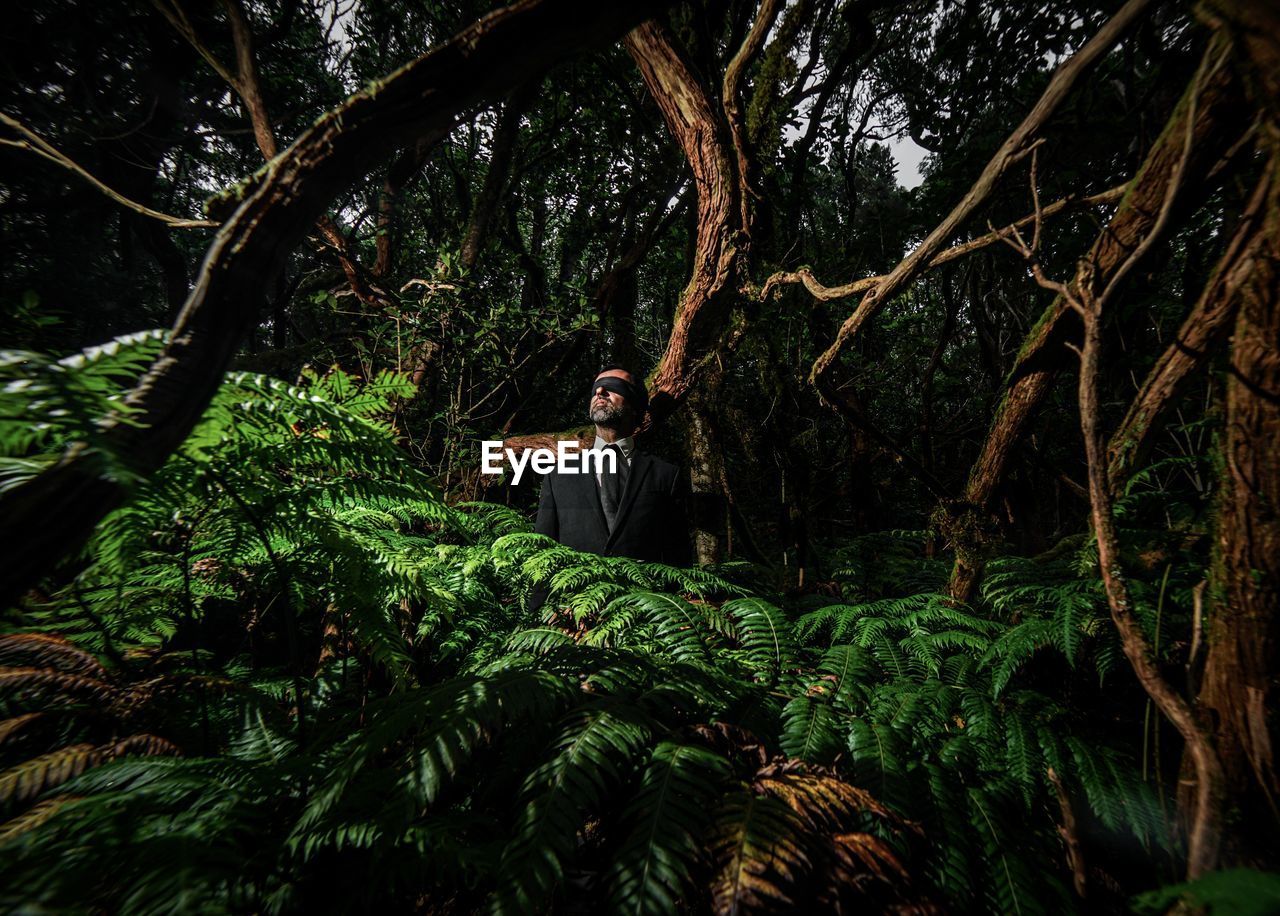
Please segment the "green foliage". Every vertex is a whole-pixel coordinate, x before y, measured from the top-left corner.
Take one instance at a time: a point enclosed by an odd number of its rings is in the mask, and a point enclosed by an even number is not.
[[[1068,910],[1054,771],[1097,849],[1127,848],[1154,870],[1168,841],[1166,816],[1127,754],[1136,697],[1097,582],[1095,551],[1078,536],[1033,559],[994,558],[978,601],[961,608],[940,595],[952,558],[922,527],[935,506],[910,457],[950,489],[962,480],[1046,294],[1000,245],[920,276],[860,332],[840,371],[867,422],[854,431],[802,381],[851,308],[787,283],[733,304],[732,339],[703,394],[732,495],[728,536],[759,564],[690,571],[578,554],[533,535],[520,511],[483,503],[445,504],[439,484],[467,489],[475,439],[581,422],[581,390],[567,383],[598,357],[652,361],[668,345],[679,304],[707,209],[620,45],[567,59],[506,99],[480,103],[448,132],[386,164],[365,162],[329,210],[346,245],[343,267],[328,244],[278,252],[282,275],[239,305],[262,311],[202,423],[159,472],[142,478],[102,435],[104,424],[138,422],[123,398],[165,343],[163,332],[134,333],[60,361],[41,354],[173,320],[212,234],[165,228],[119,205],[7,134],[0,297],[8,307],[0,369],[0,493],[24,484],[73,446],[130,494],[57,573],[6,614],[0,666],[0,908],[61,911],[534,910]],[[735,287],[808,264],[828,284],[887,273],[947,213],[1042,91],[1054,63],[1082,45],[1117,4],[816,2],[785,4],[741,76],[751,239],[726,237]],[[0,107],[122,195],[182,217],[240,201],[268,168],[220,79],[151,5],[47,0],[11,12]],[[494,3],[249,3],[257,77],[281,147],[356,86],[372,85],[495,6]],[[1202,571],[1221,385],[1196,381],[1117,503],[1134,612],[1168,671],[1181,669]],[[1205,33],[1177,3],[1148,16],[1123,52],[1107,55],[1038,134],[1037,189],[1044,203],[1129,181],[1192,68]],[[1171,224],[1165,259],[1117,304],[1103,388],[1121,397],[1174,337],[1252,184],[1246,154]],[[971,557],[1032,549],[1084,527],[1084,504],[1063,487],[1081,468],[1077,417],[1058,384],[1003,479],[1000,535],[970,506]],[[751,26],[758,3],[673,7],[671,27],[696,76],[714,90]],[[1068,280],[1105,212],[1055,215],[1036,252],[1049,277]],[[958,244],[1028,213],[1027,183],[1011,175],[953,235]],[[207,59],[238,59],[225,3],[188,10]],[[907,135],[922,147],[924,183],[908,191]],[[1155,730],[1150,762],[1170,776],[1176,751]],[[525,603],[535,585],[551,595],[538,616]]]
[[[56,361],[36,352],[8,350],[0,352],[0,492],[19,485],[55,462],[68,441],[85,441],[102,463],[102,472],[125,481],[133,477],[105,445],[99,420],[111,414],[128,423],[131,411],[122,401],[122,383],[134,381],[161,350],[167,333],[156,329],[118,337],[108,343]]]
[[[1242,868],[1209,873],[1194,881],[1164,887],[1140,895],[1134,899],[1134,911],[1143,915],[1164,913],[1183,907],[1192,907],[1211,916],[1264,916],[1280,911],[1280,875]]]
[[[1058,852],[1052,767],[1070,796],[1110,831],[1131,833],[1153,849],[1167,843],[1160,809],[1126,757],[1053,695],[1019,683],[1018,667],[1029,652],[1052,647],[1070,664],[1086,664],[1101,636],[1096,593],[1074,558],[1055,581],[1033,564],[998,566],[985,594],[992,617],[928,590],[877,596],[862,591],[913,580],[894,565],[929,572],[896,535],[847,549],[843,604],[759,594],[718,573],[579,554],[531,532],[520,514],[486,503],[447,507],[397,450],[388,412],[409,386],[390,374],[360,382],[336,370],[294,387],[256,374],[230,374],[191,438],[94,533],[68,585],[19,610],[17,632],[0,638],[0,795],[4,808],[2,886],[42,906],[84,905],[141,912],[386,906],[414,898],[468,911],[521,912],[560,907],[574,894],[621,912],[816,910],[940,900],[957,909],[1014,912],[1070,905]],[[336,896],[327,872],[338,864],[357,879]],[[550,591],[538,617],[523,602],[535,584]],[[80,434],[70,419],[48,442]]]

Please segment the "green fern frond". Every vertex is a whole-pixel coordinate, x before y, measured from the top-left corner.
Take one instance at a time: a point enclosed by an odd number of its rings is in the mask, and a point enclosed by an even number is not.
[[[783,722],[780,745],[784,753],[811,763],[829,764],[842,749],[842,738],[838,713],[834,711],[831,705],[806,696],[794,697],[784,708],[782,715]]]
[[[847,746],[849,757],[848,770],[851,781],[870,790],[880,801],[900,812],[910,811],[912,797],[908,767],[904,759],[906,753],[900,737],[892,728],[855,717],[849,723]]]
[[[999,696],[1019,669],[1037,652],[1046,646],[1055,645],[1055,640],[1060,630],[1053,621],[1039,618],[1025,621],[1009,629],[993,641],[981,659],[981,663],[990,667],[993,696]]]
[[[610,909],[618,913],[659,914],[672,913],[688,902],[693,894],[692,879],[708,827],[705,813],[721,791],[732,770],[724,758],[704,748],[664,740],[655,747],[636,792],[623,811],[621,825],[626,832],[611,860],[605,880],[609,890]]]
[[[555,649],[574,644],[573,638],[562,630],[551,627],[539,627],[517,632],[508,637],[505,644],[508,651],[518,653],[525,653],[536,656],[545,654]]]
[[[625,782],[636,763],[636,755],[650,735],[650,724],[633,709],[613,702],[579,709],[566,720],[553,744],[554,756],[531,773],[524,783],[522,802],[511,836],[503,851],[492,909],[494,913],[526,913],[542,907],[561,881],[576,848],[578,834],[588,816]]]
[[[754,668],[775,680],[785,671],[796,666],[796,653],[791,626],[779,608],[763,599],[753,597],[729,600],[720,610],[733,621],[736,638]]]
[[[831,647],[823,655],[816,666],[820,677],[810,684],[809,693],[830,697],[832,704],[841,709],[852,710],[860,701],[865,700],[867,690],[875,675],[873,662],[869,654],[861,647],[849,645]]]
[[[678,597],[658,592],[633,591],[613,600],[605,609],[602,615],[606,621],[615,615],[630,615],[630,619],[643,622],[643,633],[653,638],[655,646],[677,662],[703,660],[708,657],[701,617],[692,604]],[[617,638],[624,644],[636,645],[638,630],[628,631],[617,631]]]

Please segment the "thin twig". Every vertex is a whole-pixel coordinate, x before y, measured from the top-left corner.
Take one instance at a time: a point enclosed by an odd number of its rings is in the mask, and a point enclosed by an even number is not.
[[[776,289],[784,285],[801,284],[817,301],[832,301],[857,295],[885,281],[887,274],[859,279],[840,286],[828,287],[819,282],[807,267],[793,272],[779,272],[770,276],[761,287],[758,298],[764,300]],[[936,255],[924,269],[930,270],[1007,239],[1018,229],[1034,222],[1036,214],[1032,213],[1007,226],[989,232],[967,242],[950,247]],[[1092,206],[1109,204],[1121,199],[1128,185],[1120,185],[1099,193],[1081,198],[1067,197],[1045,207],[1040,212],[1041,219],[1055,215],[1069,209],[1081,209]]]
[[[220,224],[211,220],[179,218],[150,208],[126,197],[104,183],[41,137],[29,127],[8,115],[0,113],[0,122],[28,139],[14,140],[0,138],[0,145],[27,150],[80,176],[113,200],[130,210],[164,223],[173,228],[215,228]]]
[[[1174,173],[1169,183],[1157,219],[1150,232],[1115,272],[1097,302],[1097,309],[1100,313],[1120,283],[1136,263],[1140,261],[1162,235],[1170,217],[1176,199],[1183,183],[1192,148],[1196,118],[1196,109],[1200,92],[1205,83],[1223,66],[1230,52],[1230,47],[1226,46],[1210,67],[1208,54],[1202,59],[1193,82],[1193,87],[1189,98],[1183,149]]]
[[[831,344],[814,362],[809,373],[809,381],[816,383],[831,371],[842,351],[884,304],[910,285],[927,267],[960,228],[987,199],[1010,167],[1033,150],[1036,136],[1071,92],[1076,82],[1097,64],[1152,5],[1151,0],[1129,0],[1089,41],[1057,68],[1044,92],[1033,108],[1002,144],[983,169],[966,195],[926,237],[916,249],[899,263],[881,283],[868,290],[852,314],[844,321]]]

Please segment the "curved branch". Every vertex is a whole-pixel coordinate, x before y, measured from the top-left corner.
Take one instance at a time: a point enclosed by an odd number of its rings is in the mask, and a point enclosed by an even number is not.
[[[1121,565],[1120,546],[1115,524],[1104,442],[1099,423],[1099,353],[1102,343],[1102,299],[1086,289],[1080,299],[1072,299],[1071,305],[1081,316],[1084,325],[1083,344],[1080,349],[1079,410],[1087,460],[1091,518],[1097,545],[1099,571],[1121,647],[1143,689],[1183,738],[1195,772],[1197,800],[1189,828],[1187,878],[1191,881],[1216,867],[1220,847],[1223,798],[1223,768],[1214,746],[1211,734],[1201,715],[1163,676],[1155,654],[1137,618]]]
[[[1182,168],[1184,193],[1175,214],[1180,218],[1204,196],[1206,183],[1211,180],[1223,158],[1239,148],[1233,129],[1241,120],[1243,97],[1237,80],[1229,67],[1216,70],[1205,86],[1190,85],[1129,185],[1115,213],[1093,243],[1079,270],[1067,285],[1076,297],[1096,294],[1142,244],[1149,248],[1153,230],[1168,201],[1166,192],[1187,148],[1186,138],[1191,131],[1190,158]],[[963,499],[986,518],[1017,444],[1047,393],[1060,366],[1064,342],[1080,328],[1067,296],[1057,295],[1025,338],[1006,382],[1006,390],[977,459],[971,468]],[[984,565],[978,553],[959,552],[948,590],[957,600],[970,600]],[[1220,34],[1210,41],[1205,57],[1217,54],[1225,38]],[[1198,90],[1201,94],[1198,104],[1191,103]]]
[[[279,152],[278,143],[262,90],[253,42],[253,36],[247,13],[241,0],[221,0],[230,24],[237,69],[232,73],[204,45],[178,0],[152,0],[175,28],[228,84],[238,96],[249,118],[256,144],[265,160],[271,161]],[[367,305],[380,305],[384,300],[363,279],[360,266],[353,255],[349,240],[332,217],[322,213],[316,220],[316,228],[323,239],[335,252],[349,286],[359,301]]]
[[[80,176],[117,203],[139,214],[159,221],[173,228],[214,228],[219,224],[211,220],[179,218],[150,208],[126,197],[105,184],[53,146],[24,124],[5,114],[0,112],[0,122],[28,139],[24,141],[0,139],[0,145],[27,150]]]
[[[667,28],[651,21],[631,31],[625,42],[653,99],[657,102],[668,128],[682,148],[693,175],[698,197],[695,254],[691,278],[682,295],[665,352],[650,382],[650,409],[645,428],[669,414],[686,394],[700,368],[714,350],[724,328],[739,284],[741,236],[735,226],[735,215],[739,212],[738,187],[732,154],[723,137],[724,131],[707,88],[702,84]]]
[[[882,283],[869,290],[852,315],[843,323],[831,345],[813,364],[809,379],[825,393],[829,372],[843,349],[884,303],[891,299],[911,283],[989,195],[1005,172],[1035,146],[1034,137],[1067,97],[1078,80],[1096,65],[1142,15],[1154,0],[1129,0],[1111,20],[1073,56],[1059,66],[1041,97],[1028,115],[1002,144],[963,199],[920,245],[889,274]]]
[[[802,284],[814,299],[821,301],[831,301],[850,297],[866,291],[885,281],[888,274],[864,278],[837,287],[826,287],[819,282],[807,267],[793,272],[780,271],[770,276],[760,290],[759,297],[763,300],[775,289],[783,285]],[[1014,231],[1033,224],[1038,217],[1034,212],[1005,227],[985,234],[967,242],[953,246],[939,253],[923,269],[930,270],[1013,236]],[[1099,193],[1083,197],[1066,197],[1039,210],[1039,217],[1051,216],[1067,210],[1074,210],[1113,203],[1123,196],[1128,186],[1120,185]]]
[[[1237,227],[1212,276],[1171,342],[1151,369],[1108,445],[1109,480],[1114,494],[1121,489],[1130,473],[1145,457],[1163,416],[1184,388],[1192,373],[1204,364],[1212,347],[1224,336],[1235,314],[1240,292],[1254,275],[1265,238],[1261,230],[1271,189],[1271,173],[1266,171],[1255,190]]]
[[[782,0],[762,0],[755,21],[745,40],[727,67],[722,90],[722,102],[736,156],[739,187],[740,226],[748,235],[751,230],[751,200],[755,195],[750,179],[752,171],[748,142],[739,99],[741,86],[747,67],[762,49],[766,37],[782,6]]]

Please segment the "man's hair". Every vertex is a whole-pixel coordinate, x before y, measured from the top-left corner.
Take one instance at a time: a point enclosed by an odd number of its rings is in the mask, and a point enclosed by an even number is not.
[[[626,371],[634,383],[639,384],[643,384],[643,377],[633,371],[630,367],[619,364],[609,364],[600,368],[597,372],[595,376],[597,378],[606,371]]]

